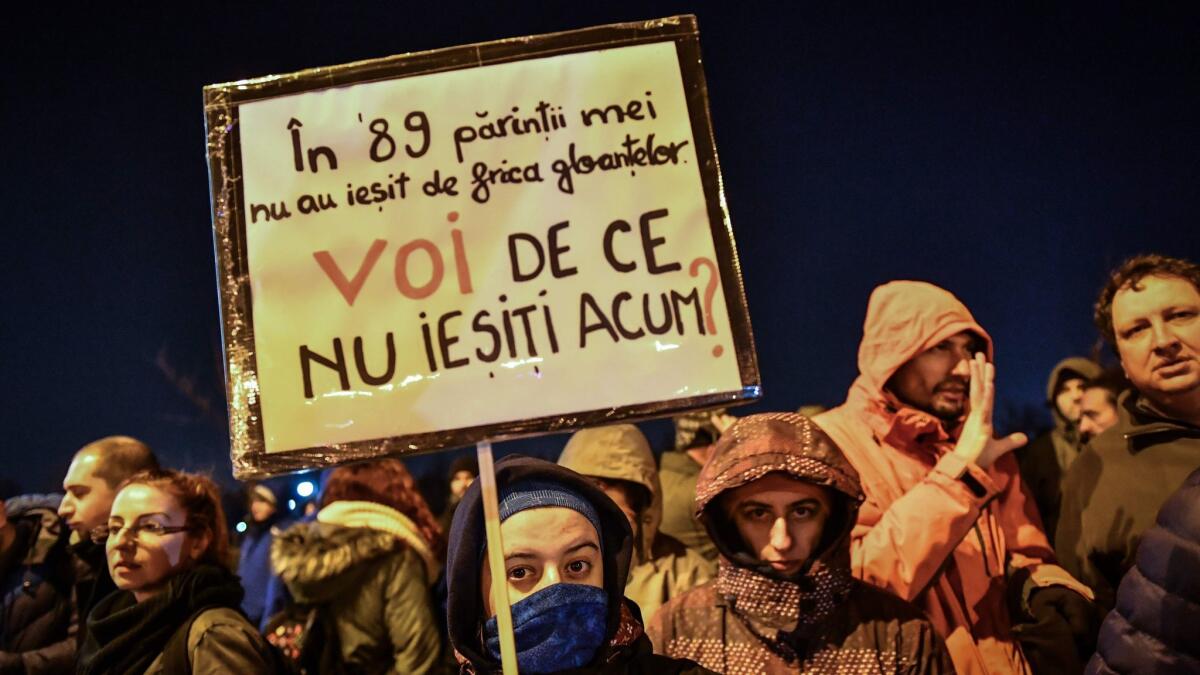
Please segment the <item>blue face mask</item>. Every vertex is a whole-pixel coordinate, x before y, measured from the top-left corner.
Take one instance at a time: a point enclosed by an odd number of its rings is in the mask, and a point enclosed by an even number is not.
[[[550,673],[583,666],[590,662],[606,640],[607,594],[602,588],[581,584],[559,583],[536,592],[511,606],[518,665],[522,673]],[[485,622],[484,633],[486,647],[490,655],[498,661],[501,657],[497,621],[494,617]]]

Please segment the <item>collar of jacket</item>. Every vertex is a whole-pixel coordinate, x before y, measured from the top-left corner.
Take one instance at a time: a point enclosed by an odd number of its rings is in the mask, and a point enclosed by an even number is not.
[[[1200,428],[1178,420],[1173,419],[1160,412],[1149,399],[1138,394],[1136,390],[1131,388],[1121,393],[1118,402],[1119,415],[1124,418],[1125,428],[1123,435],[1130,453],[1137,453],[1149,444],[1150,437],[1167,434],[1196,438],[1200,438]]]
[[[400,539],[410,546],[421,558],[425,567],[427,581],[431,585],[435,583],[441,570],[435,556],[414,522],[398,510],[373,502],[346,500],[335,502],[319,510],[317,517],[318,522],[346,527],[364,527],[388,533]]]
[[[936,416],[903,403],[890,391],[884,390],[880,397],[869,402],[868,407],[871,414],[868,418],[869,424],[877,439],[882,443],[894,448],[929,459],[935,462],[940,455],[953,448],[964,418],[957,420],[951,429],[947,430],[942,420]]]

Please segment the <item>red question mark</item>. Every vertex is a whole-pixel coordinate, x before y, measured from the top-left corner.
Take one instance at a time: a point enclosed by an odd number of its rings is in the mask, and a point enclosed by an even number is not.
[[[716,265],[712,260],[705,257],[698,257],[692,261],[689,271],[691,277],[697,277],[701,266],[708,267],[709,277],[704,296],[704,309],[706,330],[708,334],[715,335],[717,331],[716,325],[712,313],[712,301],[716,291],[718,283]],[[712,353],[714,357],[719,357],[723,352],[723,348],[720,344],[713,348]]]

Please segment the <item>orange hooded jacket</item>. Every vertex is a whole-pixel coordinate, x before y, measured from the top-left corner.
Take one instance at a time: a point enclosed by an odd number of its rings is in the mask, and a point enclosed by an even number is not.
[[[1062,584],[1090,598],[1092,592],[1056,564],[1034,504],[1021,488],[1017,464],[1011,453],[1002,457],[987,471],[952,454],[958,428],[948,431],[934,415],[903,405],[884,385],[904,363],[955,334],[968,330],[986,342],[988,359],[992,358],[991,339],[962,303],[944,289],[923,282],[895,281],[876,288],[870,299],[858,359],[860,373],[842,405],[814,419],[835,440],[860,475],[866,498],[852,534],[852,568],[855,575],[919,605],[944,638],[958,674],[1027,673],[1030,669],[1012,633],[1006,599],[1018,591],[1023,605],[1033,587]],[[977,485],[960,480],[968,472]]]

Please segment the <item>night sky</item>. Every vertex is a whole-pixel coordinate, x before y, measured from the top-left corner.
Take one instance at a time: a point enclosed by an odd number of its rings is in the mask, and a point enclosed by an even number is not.
[[[794,409],[803,403],[838,404],[856,373],[855,358],[868,292],[890,278],[918,278],[941,284],[962,298],[996,340],[1001,422],[1011,427],[1049,420],[1040,404],[1048,371],[1063,355],[1088,353],[1096,341],[1089,310],[1109,268],[1132,253],[1156,251],[1200,260],[1200,49],[1200,9],[1048,7],[927,8],[801,6],[781,15],[740,3],[487,3],[354,3],[243,3],[126,9],[118,3],[15,17],[9,23],[3,97],[5,226],[4,416],[9,432],[0,457],[0,476],[29,491],[55,488],[74,449],[97,437],[121,432],[144,438],[170,465],[206,469],[230,485],[201,91],[202,85],[431,48],[691,12],[698,14],[713,122],[756,340],[766,398],[748,410]],[[448,458],[413,460],[417,472],[440,472]],[[548,452],[564,439],[502,445]],[[667,443],[667,424],[647,426],[655,444]]]

